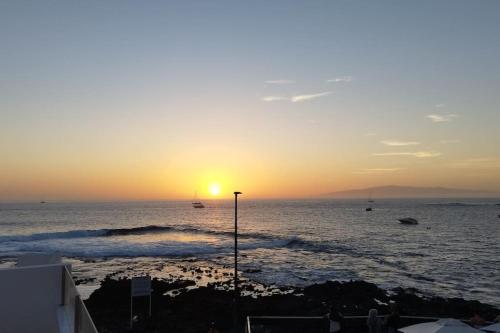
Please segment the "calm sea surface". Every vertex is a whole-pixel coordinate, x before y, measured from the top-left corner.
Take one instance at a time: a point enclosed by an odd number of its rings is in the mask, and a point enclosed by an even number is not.
[[[330,280],[363,279],[387,288],[396,286],[415,287],[427,293],[448,297],[457,296],[478,300],[500,306],[500,205],[500,200],[460,199],[378,200],[374,203],[372,212],[365,212],[367,204],[364,200],[282,200],[250,201],[242,199],[240,203],[239,220],[241,270],[247,272],[246,277],[262,282],[283,285],[305,285]],[[116,261],[123,260],[137,268],[164,260],[188,260],[227,266],[232,263],[233,239],[233,209],[231,200],[206,202],[206,209],[192,209],[190,202],[73,203],[19,204],[0,204],[0,259],[4,262],[17,255],[29,252],[58,252],[74,261],[75,270],[86,271],[88,276],[99,276],[100,271],[112,272]],[[421,224],[415,226],[401,225],[396,219],[409,216],[417,218]]]

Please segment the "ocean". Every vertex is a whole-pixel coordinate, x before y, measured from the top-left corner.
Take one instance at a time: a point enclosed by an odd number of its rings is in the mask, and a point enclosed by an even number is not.
[[[462,297],[500,306],[500,211],[499,200],[487,199],[378,199],[372,205],[374,211],[366,212],[367,200],[247,200],[242,197],[239,203],[239,267],[244,277],[262,283],[283,286],[303,286],[330,280],[362,279],[385,288],[403,287],[416,288],[425,294],[447,297]],[[0,203],[0,266],[10,265],[16,255],[32,252],[57,252],[72,263],[75,274],[84,280],[80,288],[95,288],[106,274],[118,274],[130,276],[147,273],[157,276],[183,277],[183,265],[196,265],[230,270],[233,260],[233,202],[226,200],[204,201],[206,209],[195,209],[186,201],[98,203]],[[401,225],[397,219],[411,216],[419,220],[419,225]],[[210,282],[211,276],[201,279]]]

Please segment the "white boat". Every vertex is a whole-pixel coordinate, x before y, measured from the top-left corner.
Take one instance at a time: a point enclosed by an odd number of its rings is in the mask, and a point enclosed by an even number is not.
[[[193,208],[205,208],[205,207],[202,202],[198,200],[197,191],[196,193],[195,191],[194,196],[192,203]]]
[[[418,221],[416,219],[409,217],[405,218],[399,219],[397,220],[402,224],[414,225],[418,224]]]
[[[369,192],[368,201],[368,203],[374,203],[375,202],[372,198],[372,194],[373,193]]]
[[[194,208],[205,208],[205,207],[201,202],[197,201],[196,202],[192,202],[193,209]]]
[[[367,200],[369,204],[367,208],[366,207],[365,211],[372,211],[371,203],[374,203],[374,200],[372,200],[372,196],[370,191],[369,195],[368,200]]]

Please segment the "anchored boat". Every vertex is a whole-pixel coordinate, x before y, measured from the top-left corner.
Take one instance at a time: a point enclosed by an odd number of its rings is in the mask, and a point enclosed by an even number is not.
[[[416,219],[409,217],[405,218],[399,219],[398,220],[401,224],[414,225],[418,224],[418,221]]]
[[[205,208],[205,207],[202,203],[202,202],[197,199],[197,192],[195,192],[194,198],[192,202],[193,209],[194,208]]]

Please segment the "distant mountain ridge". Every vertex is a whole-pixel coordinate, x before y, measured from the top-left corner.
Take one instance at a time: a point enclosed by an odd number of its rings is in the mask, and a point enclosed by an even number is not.
[[[441,198],[452,197],[475,197],[484,196],[486,197],[495,195],[495,193],[475,190],[440,187],[422,187],[402,186],[391,185],[387,186],[383,186],[333,192],[325,194],[325,196],[340,198],[367,198],[370,196],[373,198],[429,198],[433,197],[436,198],[443,197]]]

